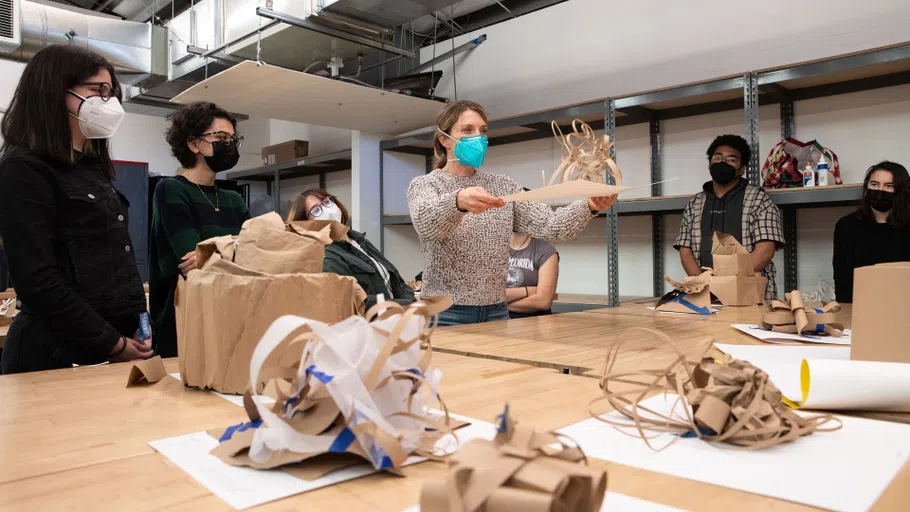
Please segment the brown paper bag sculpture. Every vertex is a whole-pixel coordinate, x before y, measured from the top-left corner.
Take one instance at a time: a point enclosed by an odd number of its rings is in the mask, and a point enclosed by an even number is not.
[[[655,306],[655,311],[685,313],[704,315],[710,315],[716,311],[711,308],[711,294],[710,290],[711,272],[707,270],[698,276],[686,276],[681,284],[668,277],[664,279],[676,288],[662,297]]]
[[[825,334],[836,337],[842,337],[844,328],[843,324],[835,322],[834,314],[842,309],[839,304],[835,302],[828,303],[821,308],[807,307],[803,302],[801,294],[797,289],[785,295],[785,301],[772,301],[769,310],[762,316],[762,325],[764,329],[775,332],[794,334]]]
[[[748,450],[761,449],[792,441],[811,433],[840,429],[839,420],[831,415],[805,416],[798,414],[783,402],[781,392],[769,379],[767,374],[746,361],[731,359],[721,362],[712,357],[690,360],[677,351],[677,358],[667,367],[632,372],[614,371],[622,344],[621,339],[609,349],[600,383],[604,395],[592,401],[591,405],[604,400],[629,420],[615,420],[591,411],[592,415],[599,420],[622,429],[635,431],[650,448],[655,449],[651,442],[655,434],[668,433],[683,437],[695,437],[711,443],[724,443]],[[654,410],[639,403],[659,393],[675,395],[671,413]],[[673,347],[673,341],[662,332],[646,328],[636,328],[625,335],[651,335]],[[823,428],[830,421],[838,424]]]
[[[592,512],[600,510],[606,489],[607,479],[605,471],[589,468],[584,453],[564,436],[517,425],[510,417],[508,405],[498,418],[498,432],[494,440],[473,440],[463,446],[449,459],[450,469],[445,478],[426,481],[421,492],[420,507],[422,512],[510,512],[514,511],[531,512]]]
[[[305,470],[311,458],[322,473],[356,463],[368,462],[376,469],[396,471],[411,454],[432,454],[436,441],[451,430],[447,415],[433,417],[426,412],[429,403],[438,399],[439,370],[431,367],[430,338],[439,313],[451,305],[451,298],[439,297],[405,307],[390,301],[380,302],[366,314],[373,321],[357,316],[331,326],[319,321],[286,315],[273,322],[256,347],[248,366],[250,391],[243,398],[250,421],[219,433],[219,444],[211,452],[228,464],[263,469],[290,465],[297,470]],[[270,407],[260,398],[263,391],[272,394],[276,400]],[[282,355],[275,352],[277,348],[288,344],[288,350]]]

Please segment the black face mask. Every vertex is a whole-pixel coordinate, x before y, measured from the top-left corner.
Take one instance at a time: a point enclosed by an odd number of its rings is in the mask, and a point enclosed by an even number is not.
[[[891,211],[893,209],[895,200],[895,193],[883,190],[877,190],[867,189],[865,193],[868,202],[871,208],[879,212],[884,213]]]
[[[236,141],[216,141],[211,143],[213,150],[212,156],[204,156],[204,160],[211,170],[217,173],[228,170],[234,167],[239,160],[239,153]]]
[[[724,161],[712,163],[710,166],[710,173],[713,181],[721,185],[726,185],[735,179],[738,171],[730,164]]]

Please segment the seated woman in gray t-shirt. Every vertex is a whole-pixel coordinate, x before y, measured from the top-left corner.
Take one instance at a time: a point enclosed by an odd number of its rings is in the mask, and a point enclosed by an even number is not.
[[[517,318],[549,314],[556,291],[558,276],[559,256],[555,248],[548,243],[525,234],[513,233],[510,244],[510,252],[506,294],[506,299],[510,318]]]

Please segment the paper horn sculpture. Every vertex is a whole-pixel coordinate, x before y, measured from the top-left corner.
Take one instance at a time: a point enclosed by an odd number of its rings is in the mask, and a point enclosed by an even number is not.
[[[725,443],[749,450],[768,448],[819,431],[837,430],[841,426],[839,420],[830,414],[810,416],[799,415],[783,402],[781,392],[769,379],[767,374],[746,361],[732,359],[722,362],[712,357],[690,360],[677,351],[677,357],[668,367],[634,372],[614,372],[621,345],[620,340],[609,349],[600,383],[604,395],[592,401],[591,406],[604,399],[631,421],[615,420],[590,411],[595,418],[624,430],[633,429],[653,449],[651,434],[670,433],[677,436],[694,437],[713,443]],[[643,406],[639,403],[657,393],[676,394],[674,406],[669,414]],[[637,328],[625,333],[653,335],[675,349],[671,339],[662,332],[646,328]],[[838,424],[823,428],[830,421]]]
[[[844,325],[835,321],[835,315],[841,308],[839,304],[835,302],[828,303],[821,308],[807,307],[803,301],[801,292],[795,290],[785,295],[785,301],[773,301],[770,306],[770,310],[765,313],[762,318],[762,325],[764,329],[775,332],[795,334],[827,334],[834,337],[839,337],[843,335]]]
[[[439,313],[451,305],[451,298],[439,297],[404,307],[390,301],[381,301],[366,314],[368,319],[356,316],[331,326],[324,323],[293,316],[282,316],[271,325],[256,348],[250,363],[250,391],[243,397],[250,422],[230,428],[219,437],[220,444],[211,452],[229,464],[265,469],[303,461],[322,454],[350,454],[366,460],[377,469],[396,470],[413,453],[431,453],[436,441],[448,431],[448,415],[432,417],[427,413],[428,401],[439,399],[438,386],[441,372],[429,366],[432,354],[429,343]],[[265,389],[277,400],[269,407],[262,394]]]
[[[551,123],[554,135],[561,146],[567,153],[560,165],[548,181],[543,170],[543,188],[503,197],[504,201],[561,199],[583,197],[611,196],[629,188],[622,186],[622,175],[612,156],[613,144],[608,135],[596,136],[593,130],[585,122],[575,119],[572,124],[573,132],[565,136],[556,121]],[[609,185],[606,178],[607,174],[612,177],[615,183]]]
[[[450,470],[444,478],[426,481],[421,492],[420,506],[421,512],[509,512],[513,511],[534,512],[592,512],[600,510],[606,489],[607,480],[605,471],[589,468],[583,452],[566,437],[550,432],[540,432],[528,427],[518,426],[510,417],[508,406],[498,418],[498,432],[493,441],[473,440],[462,446],[456,454],[449,458]]]

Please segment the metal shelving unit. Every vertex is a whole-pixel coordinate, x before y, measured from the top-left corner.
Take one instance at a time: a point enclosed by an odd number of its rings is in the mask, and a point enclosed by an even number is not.
[[[906,84],[910,83],[910,43],[873,51],[772,70],[765,70],[657,91],[603,100],[495,121],[489,123],[490,146],[551,138],[550,121],[557,121],[566,132],[575,118],[582,119],[595,129],[615,133],[616,127],[649,122],[651,153],[651,181],[660,181],[663,175],[661,156],[661,122],[665,120],[736,110],[744,110],[744,134],[753,149],[746,176],[752,184],[760,185],[760,168],[763,156],[760,151],[758,133],[758,114],[760,105],[780,104],[782,138],[796,135],[793,102],[798,101]],[[663,215],[681,212],[691,196],[662,196],[661,185],[654,185],[651,198],[621,200],[607,213],[608,269],[608,302],[612,307],[619,304],[616,217],[630,215],[652,215],[653,265],[654,295],[661,295],[663,288]],[[783,213],[787,242],[784,270],[787,290],[797,288],[796,209],[839,206],[856,204],[862,195],[860,184],[807,189],[767,190]],[[411,136],[381,142],[381,152],[390,151],[431,156],[432,128]],[[386,215],[383,210],[383,226],[410,224],[409,215]]]
[[[328,173],[336,172],[351,169],[351,149],[338,152],[304,157],[295,161],[265,166],[248,170],[232,171],[225,173],[225,178],[233,180],[267,182],[267,193],[272,196],[275,211],[280,211],[280,180],[319,175],[319,188],[325,188],[325,180]]]

